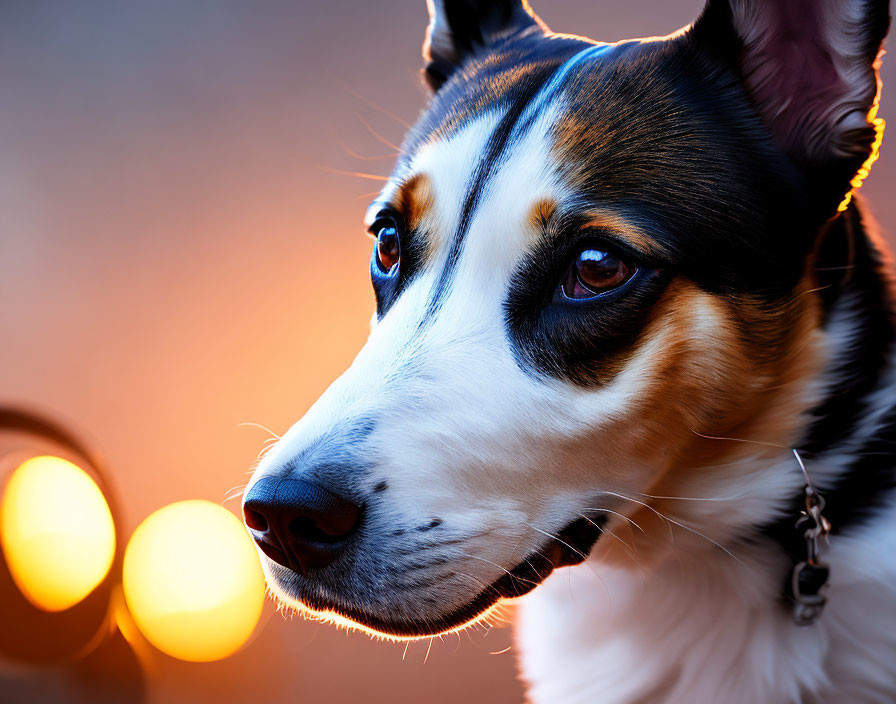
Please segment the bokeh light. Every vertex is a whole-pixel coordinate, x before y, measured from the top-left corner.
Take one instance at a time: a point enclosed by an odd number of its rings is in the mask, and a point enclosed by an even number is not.
[[[125,551],[123,574],[123,588],[128,609],[141,632],[155,647],[179,659],[201,662],[221,659],[235,652],[251,635],[260,617],[264,601],[265,583],[257,552],[242,524],[234,515],[219,505],[199,499],[171,504],[153,513],[137,528]]]
[[[23,595],[38,608],[53,612],[68,609],[83,600],[102,582],[111,567],[115,553],[115,527],[110,509],[100,489],[90,476],[76,465],[60,457],[40,456],[27,460],[12,473],[0,505],[0,541],[10,574]]]

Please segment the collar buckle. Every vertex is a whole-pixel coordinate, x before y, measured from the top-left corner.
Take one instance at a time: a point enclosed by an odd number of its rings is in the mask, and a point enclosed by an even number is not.
[[[819,540],[828,538],[832,526],[823,514],[825,503],[823,498],[816,490],[809,479],[799,454],[794,450],[795,455],[806,478],[805,495],[805,508],[795,526],[797,530],[802,530],[806,548],[806,559],[796,564],[791,574],[791,589],[794,600],[794,620],[799,625],[812,625],[822,612],[827,599],[821,592],[829,585],[830,569],[827,564],[819,560]]]

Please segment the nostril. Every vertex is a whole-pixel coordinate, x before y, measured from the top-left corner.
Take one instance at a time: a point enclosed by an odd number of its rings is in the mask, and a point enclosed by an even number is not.
[[[246,507],[244,510],[244,519],[247,526],[251,529],[259,531],[268,531],[268,523],[265,517],[259,512],[253,509]]]
[[[306,517],[299,517],[292,520],[289,525],[289,531],[291,536],[295,539],[306,541],[312,543],[327,543],[331,544],[340,542],[347,537],[354,525],[354,521],[343,530],[335,530],[335,532],[328,532],[325,523],[320,524],[314,518]],[[333,527],[329,526],[332,531]]]
[[[289,525],[290,535],[294,538],[311,542],[328,542],[331,537],[321,531],[317,526],[313,519],[306,517],[300,517],[292,520]]]
[[[243,508],[245,524],[254,532],[254,538],[260,548],[268,557],[282,565],[303,573],[310,568],[323,567],[334,561],[350,544],[349,538],[356,531],[361,519],[361,507],[320,485],[298,479],[270,477],[257,481],[247,494]]]

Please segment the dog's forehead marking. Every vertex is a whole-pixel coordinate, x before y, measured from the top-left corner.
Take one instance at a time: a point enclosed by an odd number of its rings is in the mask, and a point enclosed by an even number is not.
[[[439,130],[433,132],[436,138],[423,143],[387,185],[368,213],[373,212],[384,203],[396,203],[401,197],[403,185],[420,174],[425,174],[431,186],[428,192],[431,206],[421,228],[427,241],[428,265],[441,267],[419,324],[424,326],[441,307],[454,277],[469,233],[488,193],[490,207],[502,198],[509,198],[519,208],[531,207],[533,201],[554,198],[553,189],[532,189],[533,182],[544,179],[540,173],[550,165],[550,152],[544,148],[545,137],[550,131],[551,117],[557,117],[550,103],[563,92],[572,73],[585,63],[611,53],[616,45],[594,44],[582,50],[560,65],[542,85],[523,85],[517,100],[503,104],[503,112],[494,108],[472,120],[448,137],[439,138]],[[512,217],[520,232],[531,232],[533,227],[525,227],[526,216]],[[493,181],[511,181],[516,188],[498,188]],[[491,253],[505,254],[513,249],[505,244]],[[508,175],[510,162],[514,163],[521,172]],[[540,136],[535,140],[529,138],[533,132]],[[537,172],[527,174],[528,168]]]
[[[531,213],[543,203],[563,203],[566,199],[566,191],[561,182],[558,170],[553,163],[549,139],[550,127],[556,116],[555,111],[549,108],[508,150],[502,163],[494,172],[484,191],[488,204],[479,208],[469,227],[462,254],[458,256],[455,289],[488,279],[496,279],[504,287],[523,253],[544,230],[539,226],[533,227]],[[503,291],[494,291],[500,300],[504,300]]]
[[[365,218],[365,225],[369,227],[384,207],[396,208],[409,220],[408,225],[427,240],[428,265],[434,265],[433,256],[443,250],[450,239],[450,233],[458,229],[460,214],[458,205],[462,203],[469,186],[471,166],[475,166],[502,116],[498,111],[490,111],[479,116],[460,130],[441,140],[427,142],[420,147],[406,165],[394,174],[368,209]],[[414,223],[411,214],[405,211],[409,198],[409,192],[421,179],[426,181],[426,206],[420,209],[420,220]]]
[[[491,140],[502,119],[502,115],[495,110],[480,116],[463,129],[444,140],[427,144],[415,156],[411,164],[414,173],[426,173],[432,184],[433,206],[429,220],[427,236],[430,242],[429,251],[434,254],[440,253],[440,262],[430,260],[431,265],[439,264],[444,266],[444,260],[451,248],[451,233],[457,232],[463,228],[463,205],[479,160],[488,149]]]

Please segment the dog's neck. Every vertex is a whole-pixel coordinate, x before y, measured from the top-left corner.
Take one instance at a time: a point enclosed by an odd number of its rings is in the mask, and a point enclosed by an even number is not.
[[[896,348],[896,326],[890,282],[882,261],[885,254],[878,248],[867,231],[857,204],[853,205],[832,223],[820,246],[817,263],[820,291],[825,310],[825,326],[835,347],[828,369],[824,371],[825,387],[823,400],[816,406],[798,447],[817,472],[816,482],[826,501],[825,513],[835,536],[869,520],[896,488],[896,474],[892,462],[892,449],[896,442],[896,371],[892,365]],[[793,562],[804,559],[805,545],[802,533],[793,526],[805,506],[805,496],[801,492],[793,497],[789,509],[781,518],[763,527],[762,532],[778,544]]]

